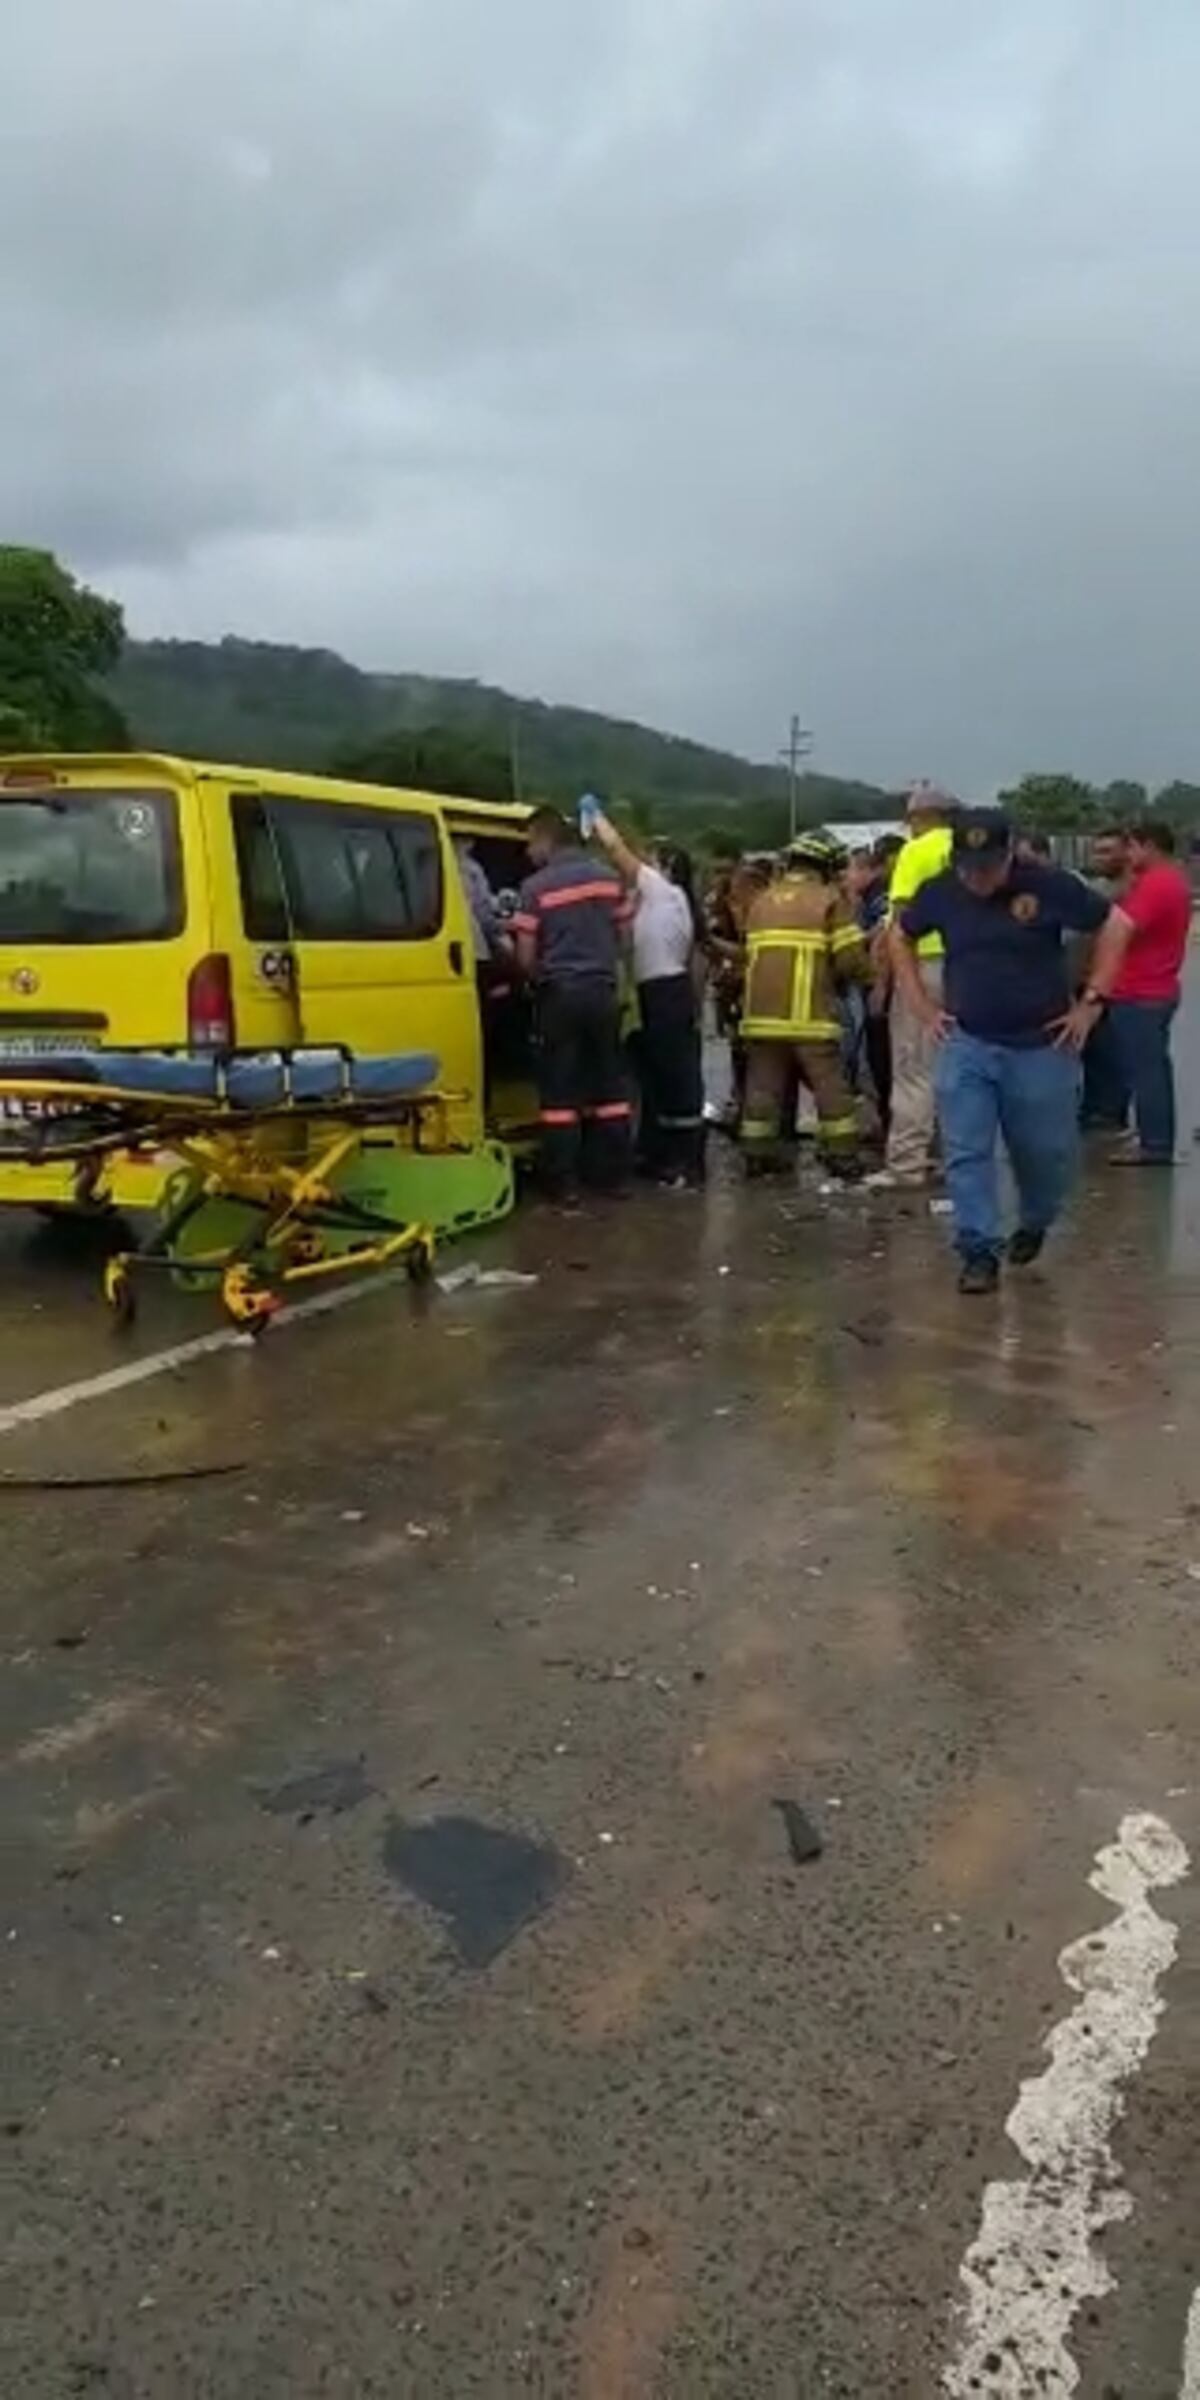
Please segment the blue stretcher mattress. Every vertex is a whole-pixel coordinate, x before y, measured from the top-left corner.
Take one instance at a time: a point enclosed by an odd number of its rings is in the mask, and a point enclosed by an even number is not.
[[[431,1053],[411,1053],[359,1056],[332,1048],[253,1054],[227,1061],[180,1053],[141,1051],[64,1051],[0,1061],[0,1079],[7,1081],[60,1081],[76,1085],[102,1085],[130,1096],[193,1102],[223,1103],[233,1108],[259,1112],[287,1105],[377,1106],[390,1100],[403,1101],[419,1096],[435,1083],[441,1062]]]

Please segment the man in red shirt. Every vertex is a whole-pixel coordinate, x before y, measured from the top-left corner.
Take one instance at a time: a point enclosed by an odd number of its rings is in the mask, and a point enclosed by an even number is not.
[[[1133,1097],[1136,1131],[1128,1146],[1115,1154],[1117,1163],[1143,1165],[1173,1164],[1176,1138],[1175,1090],[1169,1031],[1180,999],[1182,970],[1191,926],[1192,896],[1188,878],[1174,862],[1174,833],[1169,825],[1148,822],[1135,825],[1128,833],[1126,846],[1130,875],[1118,901],[1118,919],[1127,927],[1124,959],[1112,987],[1109,1016],[1123,1081]]]

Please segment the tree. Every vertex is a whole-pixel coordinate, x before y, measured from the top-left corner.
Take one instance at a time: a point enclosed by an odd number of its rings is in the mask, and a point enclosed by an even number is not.
[[[614,804],[623,821],[634,834],[644,839],[651,839],[656,831],[654,799],[645,793],[637,792],[629,795],[619,802]]]
[[[32,747],[74,749],[127,747],[128,726],[115,705],[92,681],[116,668],[125,638],[121,607],[82,585],[47,551],[0,544],[0,750]]]
[[[1112,781],[1104,788],[1096,791],[1095,798],[1099,812],[1112,823],[1124,824],[1145,815],[1149,803],[1145,784],[1134,780],[1120,778]]]
[[[454,796],[509,803],[513,798],[511,764],[508,754],[496,744],[434,724],[413,731],[399,729],[361,747],[338,751],[329,762],[329,772],[359,780]]]
[[[1099,815],[1097,796],[1090,785],[1068,772],[1026,774],[1017,786],[999,793],[1000,806],[1023,828],[1049,833],[1083,830],[1096,823]]]
[[[42,746],[43,740],[40,726],[24,707],[0,701],[0,754],[35,750]]]
[[[1165,786],[1156,793],[1153,804],[1153,814],[1183,828],[1200,827],[1200,786],[1177,780]]]
[[[737,861],[741,856],[744,847],[742,833],[728,821],[715,824],[703,824],[697,829],[696,838],[697,846],[705,856],[714,861],[729,863]]]

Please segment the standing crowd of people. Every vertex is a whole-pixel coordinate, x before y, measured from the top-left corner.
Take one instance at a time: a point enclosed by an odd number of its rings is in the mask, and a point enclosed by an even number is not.
[[[1084,1127],[1105,1126],[1120,1137],[1116,1162],[1161,1170],[1175,1160],[1176,1126],[1171,1040],[1191,922],[1192,886],[1175,861],[1171,828],[1147,822],[1097,835],[1088,876],[1055,864],[1046,841],[1018,835],[998,808],[963,808],[940,786],[920,782],[908,796],[906,828],[851,856],[825,831],[801,831],[781,857],[726,861],[701,905],[686,852],[665,845],[642,857],[591,797],[581,802],[576,824],[550,808],[535,812],[527,832],[531,871],[509,926],[515,971],[535,992],[543,1184],[555,1198],[570,1199],[582,1183],[619,1190],[635,1164],[658,1181],[686,1188],[703,1180],[706,1128],[702,1050],[707,995],[730,1054],[732,1097],[725,1124],[738,1135],[748,1175],[773,1173],[792,1157],[802,1091],[810,1095],[821,1156],[829,1176],[902,1193],[944,1182],[953,1213],[963,1292],[994,1292],[1004,1263],[1031,1264],[1069,1195]],[[1017,1224],[1004,1234],[998,1169],[1003,1147],[1017,1188]],[[485,903],[463,866],[481,939]]]

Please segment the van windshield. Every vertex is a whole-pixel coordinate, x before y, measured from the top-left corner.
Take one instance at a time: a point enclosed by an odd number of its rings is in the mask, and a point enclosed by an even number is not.
[[[49,945],[120,943],[165,939],[182,930],[183,892],[177,806],[173,792],[139,789],[55,789],[0,790],[0,944]]]

